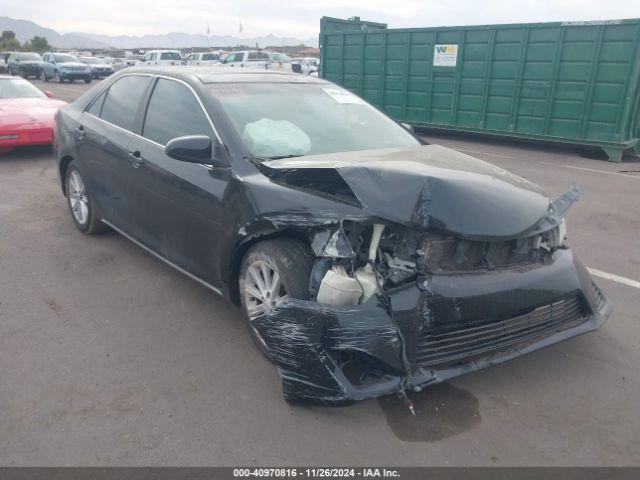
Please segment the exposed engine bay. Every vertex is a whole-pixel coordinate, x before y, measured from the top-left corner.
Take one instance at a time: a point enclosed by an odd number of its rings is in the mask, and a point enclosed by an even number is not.
[[[469,273],[490,271],[498,269],[525,268],[551,261],[551,253],[561,247],[566,239],[566,228],[563,220],[558,227],[531,236],[504,241],[479,241],[459,239],[451,236],[425,233],[397,226],[387,227],[383,224],[367,226],[353,222],[343,222],[334,231],[323,230],[314,234],[311,244],[315,254],[324,259],[316,264],[310,286],[310,297],[320,303],[337,306],[360,304],[365,302],[374,295],[416,279],[418,275]]]

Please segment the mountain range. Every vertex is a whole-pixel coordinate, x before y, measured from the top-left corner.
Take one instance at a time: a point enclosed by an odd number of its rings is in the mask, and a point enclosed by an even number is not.
[[[36,36],[44,36],[53,47],[61,48],[90,49],[113,48],[131,49],[136,48],[174,48],[197,47],[229,47],[241,45],[262,47],[271,46],[292,46],[303,45],[317,47],[318,38],[303,40],[292,37],[280,37],[272,34],[264,36],[247,38],[233,36],[205,35],[174,32],[161,35],[146,35],[140,36],[122,35],[116,36],[79,32],[61,34],[52,29],[41,26],[31,21],[0,16],[0,31],[9,30],[13,31],[20,42],[24,42]]]

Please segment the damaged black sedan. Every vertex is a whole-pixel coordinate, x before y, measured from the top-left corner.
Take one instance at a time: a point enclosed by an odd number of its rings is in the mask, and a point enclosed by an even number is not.
[[[478,159],[437,145],[428,145],[354,94],[321,79],[265,71],[186,67],[126,70],[95,87],[58,113],[55,140],[62,189],[76,227],[88,235],[112,228],[174,267],[238,305],[257,345],[278,367],[286,400],[339,404],[392,393],[402,394],[519,356],[600,327],[611,311],[607,301],[567,243],[564,216],[581,191],[575,185],[553,202],[534,184]]]

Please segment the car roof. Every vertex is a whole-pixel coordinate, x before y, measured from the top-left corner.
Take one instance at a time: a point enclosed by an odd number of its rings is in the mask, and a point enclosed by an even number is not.
[[[137,67],[127,70],[127,74],[137,73],[148,73],[172,77],[188,81],[194,79],[204,84],[221,83],[298,83],[321,84],[329,84],[326,80],[320,78],[303,75],[296,73],[273,71],[249,68],[241,69],[232,67],[216,66],[173,66],[163,67],[159,66],[157,67]]]

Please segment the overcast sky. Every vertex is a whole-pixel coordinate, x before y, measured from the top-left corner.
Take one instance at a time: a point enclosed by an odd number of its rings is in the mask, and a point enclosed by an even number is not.
[[[640,17],[640,0],[380,0],[100,0],[0,0],[0,15],[30,20],[63,33],[78,31],[115,35],[122,34],[136,35],[181,32],[205,34],[209,25],[212,34],[254,37],[271,33],[284,36],[294,36],[304,40],[318,35],[320,17],[324,15],[345,18],[355,15],[367,20],[389,23],[390,27],[419,27],[447,25],[609,19]],[[239,34],[239,22],[244,30]]]

